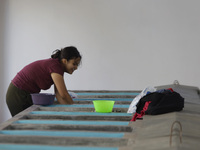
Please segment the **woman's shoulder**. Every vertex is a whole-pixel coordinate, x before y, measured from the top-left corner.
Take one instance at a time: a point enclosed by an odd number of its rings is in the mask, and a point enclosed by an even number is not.
[[[27,68],[33,68],[31,69],[36,68],[34,69],[38,68],[42,69],[43,68],[50,68],[54,66],[58,66],[57,67],[61,66],[59,60],[50,58],[46,59],[43,59],[35,61],[31,63],[24,67]]]
[[[46,64],[52,66],[50,65],[60,64],[59,60],[58,59],[48,58],[47,59],[39,60],[34,63]]]

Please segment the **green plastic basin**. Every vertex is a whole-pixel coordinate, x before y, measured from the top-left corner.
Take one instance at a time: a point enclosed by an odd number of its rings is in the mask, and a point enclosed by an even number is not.
[[[112,111],[115,101],[105,100],[95,100],[93,101],[94,107],[96,112],[105,113],[107,113],[112,112]]]

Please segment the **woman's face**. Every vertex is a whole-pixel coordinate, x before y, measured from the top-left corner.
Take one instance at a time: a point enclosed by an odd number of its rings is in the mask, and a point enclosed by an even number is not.
[[[72,74],[76,69],[77,71],[78,65],[79,67],[80,61],[81,60],[78,56],[78,58],[70,59],[68,62],[65,58],[63,62],[64,66],[64,71],[70,74]]]

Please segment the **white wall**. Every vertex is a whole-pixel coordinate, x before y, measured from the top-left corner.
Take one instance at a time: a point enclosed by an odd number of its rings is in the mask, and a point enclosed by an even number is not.
[[[0,124],[3,121],[7,120],[7,115],[5,115],[5,113],[7,110],[6,102],[5,101],[5,91],[6,93],[5,86],[6,86],[5,81],[5,54],[4,56],[5,52],[5,39],[4,41],[5,35],[5,9],[4,5],[5,7],[5,1],[7,0],[0,0]]]
[[[199,10],[200,1],[196,0],[131,0],[16,0],[7,0],[8,4],[7,15],[7,29],[5,41],[6,45],[6,49],[5,64],[4,68],[6,73],[5,85],[9,85],[10,81],[23,66],[35,60],[50,57],[51,53],[54,49],[61,48],[70,45],[77,46],[83,56],[83,60],[82,65],[79,70],[72,75],[65,75],[66,84],[68,89],[75,90],[140,90],[149,85],[155,86],[159,85],[170,84],[175,80],[179,80],[180,84],[199,86],[200,82],[199,78],[200,72],[198,65],[200,64],[199,54],[200,40],[200,8]]]

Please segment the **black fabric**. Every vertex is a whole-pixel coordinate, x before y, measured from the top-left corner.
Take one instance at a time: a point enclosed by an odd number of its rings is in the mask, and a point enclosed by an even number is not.
[[[139,113],[140,113],[144,106],[146,101],[151,101],[151,102],[148,107],[147,111],[145,111],[145,114],[154,115],[168,113],[168,112],[181,111],[183,109],[184,105],[184,98],[180,96],[180,94],[176,92],[174,92],[166,91],[162,93],[156,92],[155,92],[148,94],[140,99],[140,100],[136,106],[137,106],[136,112]]]

